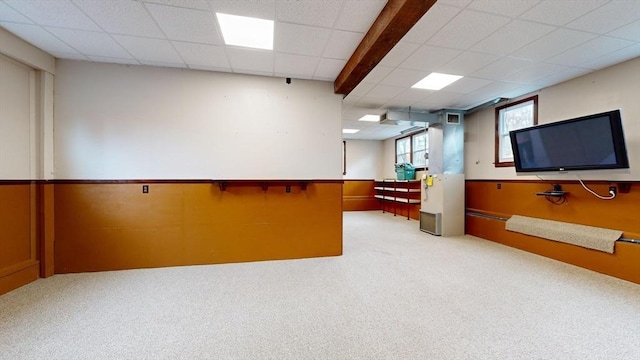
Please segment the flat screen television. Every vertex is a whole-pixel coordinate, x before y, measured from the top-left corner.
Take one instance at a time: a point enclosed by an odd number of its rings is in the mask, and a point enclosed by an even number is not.
[[[513,151],[516,173],[551,172],[565,172],[577,170],[600,170],[629,169],[629,165],[621,119],[620,110],[614,110],[606,112],[512,131],[509,133]]]

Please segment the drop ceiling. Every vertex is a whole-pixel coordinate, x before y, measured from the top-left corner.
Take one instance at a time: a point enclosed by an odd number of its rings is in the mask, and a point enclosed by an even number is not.
[[[390,108],[434,110],[446,108],[469,109],[498,97],[512,98],[640,56],[640,0],[439,0],[344,99],[343,126],[360,130],[357,134],[343,135],[347,139],[384,139],[398,135],[405,127],[356,121],[365,114],[381,114]],[[160,66],[315,80],[334,81],[387,2],[382,0],[151,0],[0,0],[0,26],[58,58],[113,63]],[[215,16],[216,12],[275,20],[274,51],[256,50],[224,45]],[[439,91],[411,89],[411,86],[431,72],[441,72],[465,76],[460,80]]]

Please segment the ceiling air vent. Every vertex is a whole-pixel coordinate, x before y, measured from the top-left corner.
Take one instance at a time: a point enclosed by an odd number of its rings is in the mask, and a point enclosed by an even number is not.
[[[398,121],[394,120],[389,120],[386,113],[385,113],[381,115],[380,118],[379,124],[384,125],[398,125]]]

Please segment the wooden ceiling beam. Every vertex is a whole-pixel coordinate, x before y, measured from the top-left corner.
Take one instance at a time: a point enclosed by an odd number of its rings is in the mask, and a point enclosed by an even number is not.
[[[348,61],[334,82],[334,93],[348,95],[417,22],[421,19],[424,14],[435,4],[436,0],[389,0]]]

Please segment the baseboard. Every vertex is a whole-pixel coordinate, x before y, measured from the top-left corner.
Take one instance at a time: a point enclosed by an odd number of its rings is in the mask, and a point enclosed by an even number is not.
[[[379,210],[381,209],[380,202],[372,196],[343,196],[343,211],[362,211]]]
[[[516,248],[577,266],[625,280],[640,284],[640,245],[618,241],[615,245],[615,253],[611,254],[574,245],[553,241],[523,234],[506,231],[503,221],[468,215],[466,215],[466,230],[468,234]]]
[[[0,295],[7,293],[38,279],[39,275],[39,261],[29,260],[17,265],[12,266],[11,269],[2,269],[2,275],[0,277]]]

